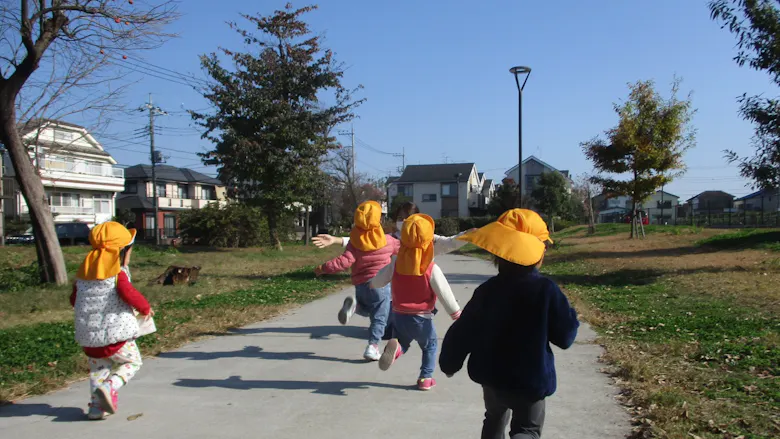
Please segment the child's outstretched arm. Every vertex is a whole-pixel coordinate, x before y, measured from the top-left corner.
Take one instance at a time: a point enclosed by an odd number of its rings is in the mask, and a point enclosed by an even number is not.
[[[120,298],[135,309],[142,315],[153,315],[152,308],[144,296],[132,286],[126,273],[121,270],[117,277],[117,292]]]
[[[354,264],[356,260],[354,255],[352,246],[348,246],[343,253],[343,254],[323,264],[315,269],[315,273],[320,274],[332,274],[344,271],[350,268]]]
[[[392,281],[392,277],[395,269],[395,265],[397,257],[392,255],[390,264],[382,268],[377,274],[371,281],[371,288],[378,289],[382,288],[388,284]]]
[[[450,315],[453,320],[457,320],[461,314],[460,306],[457,301],[446,278],[438,265],[434,265],[431,275],[431,286],[448,314]]]
[[[349,242],[349,238],[335,237],[331,235],[325,234],[320,234],[313,238],[312,237],[312,241],[316,247],[321,248],[325,248],[335,244],[341,245],[345,248]]]
[[[457,240],[457,238],[476,229],[471,229],[452,236],[446,237],[438,235],[434,235],[434,255],[437,256],[449,253],[458,249],[466,245],[469,242]]]
[[[554,282],[549,281],[549,286],[551,293],[549,306],[548,327],[548,339],[555,345],[562,349],[568,349],[573,343],[577,335],[579,324],[576,311],[570,306],[569,301]]]
[[[447,376],[451,376],[460,371],[462,368],[467,356],[471,353],[476,332],[481,325],[480,319],[482,314],[482,300],[483,294],[481,288],[477,288],[471,300],[467,303],[462,312],[460,318],[453,323],[447,332],[442,343],[441,351],[439,361],[440,368]]]

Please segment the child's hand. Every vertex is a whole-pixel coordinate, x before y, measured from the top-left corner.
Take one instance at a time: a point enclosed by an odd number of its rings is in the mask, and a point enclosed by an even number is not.
[[[450,316],[454,322],[455,321],[458,320],[461,315],[461,311],[460,310],[456,312],[450,315]]]
[[[150,308],[150,309],[149,313],[144,316],[146,317],[153,317],[155,314],[154,310]]]
[[[335,243],[335,239],[333,236],[326,234],[322,234],[312,238],[313,244],[318,248],[325,248]]]
[[[323,271],[322,266],[317,266],[314,270],[315,277],[316,276],[321,276],[324,274]]]

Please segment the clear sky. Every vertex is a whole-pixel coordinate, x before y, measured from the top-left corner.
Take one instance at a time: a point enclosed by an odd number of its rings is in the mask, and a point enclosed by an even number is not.
[[[723,190],[738,196],[751,192],[736,170],[724,160],[722,151],[727,148],[751,155],[752,126],[739,118],[736,98],[742,94],[777,93],[766,75],[734,64],[735,38],[710,19],[705,0],[660,0],[639,3],[616,0],[588,1],[473,1],[425,2],[405,0],[389,2],[326,0],[307,19],[314,31],[324,33],[327,44],[348,67],[345,86],[364,85],[361,97],[367,98],[354,125],[357,138],[358,170],[378,176],[396,174],[401,160],[369,149],[395,153],[406,152],[406,163],[473,162],[492,179],[501,180],[504,171],[517,163],[517,90],[508,69],[514,65],[529,65],[533,70],[524,93],[524,158],[532,154],[559,169],[569,169],[575,176],[592,170],[578,145],[617,124],[612,105],[628,96],[627,83],[652,78],[665,95],[675,74],[683,78],[683,93],[693,91],[697,145],[685,156],[690,171],[666,190],[685,199],[705,190]],[[203,78],[197,55],[215,51],[218,46],[242,50],[242,43],[224,22],[239,19],[239,12],[268,14],[284,6],[284,1],[185,0],[180,7],[184,16],[172,27],[179,37],[143,57],[149,64]],[[198,109],[206,106],[204,99],[185,85],[172,82],[165,71],[153,78],[154,70],[130,59],[128,66],[148,73],[127,72],[137,83],[128,95],[131,105],[143,104],[151,92],[155,103],[172,114],[157,119],[161,134],[156,141],[173,166],[189,166],[213,175],[216,169],[201,167],[193,153],[209,146],[201,140],[181,108]],[[147,139],[132,139],[132,131],[142,127],[146,121],[142,113],[111,125],[111,138],[99,139],[122,165],[148,162]],[[118,142],[115,137],[141,144]]]

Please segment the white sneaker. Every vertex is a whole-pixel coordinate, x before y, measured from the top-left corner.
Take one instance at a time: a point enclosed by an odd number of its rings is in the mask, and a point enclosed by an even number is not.
[[[356,301],[353,296],[348,296],[344,301],[341,309],[338,314],[338,318],[339,322],[343,325],[347,324],[349,320],[355,312],[356,308]]]
[[[373,361],[377,361],[380,359],[381,355],[379,351],[378,345],[374,344],[369,344],[366,349],[364,353],[364,357],[366,360]]]

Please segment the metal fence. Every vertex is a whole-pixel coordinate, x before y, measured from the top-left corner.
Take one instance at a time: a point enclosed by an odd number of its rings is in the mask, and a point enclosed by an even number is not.
[[[689,225],[699,227],[728,228],[771,228],[780,227],[780,212],[757,212],[753,211],[725,212],[702,212],[691,216],[683,217],[677,217],[674,222],[674,225]]]

